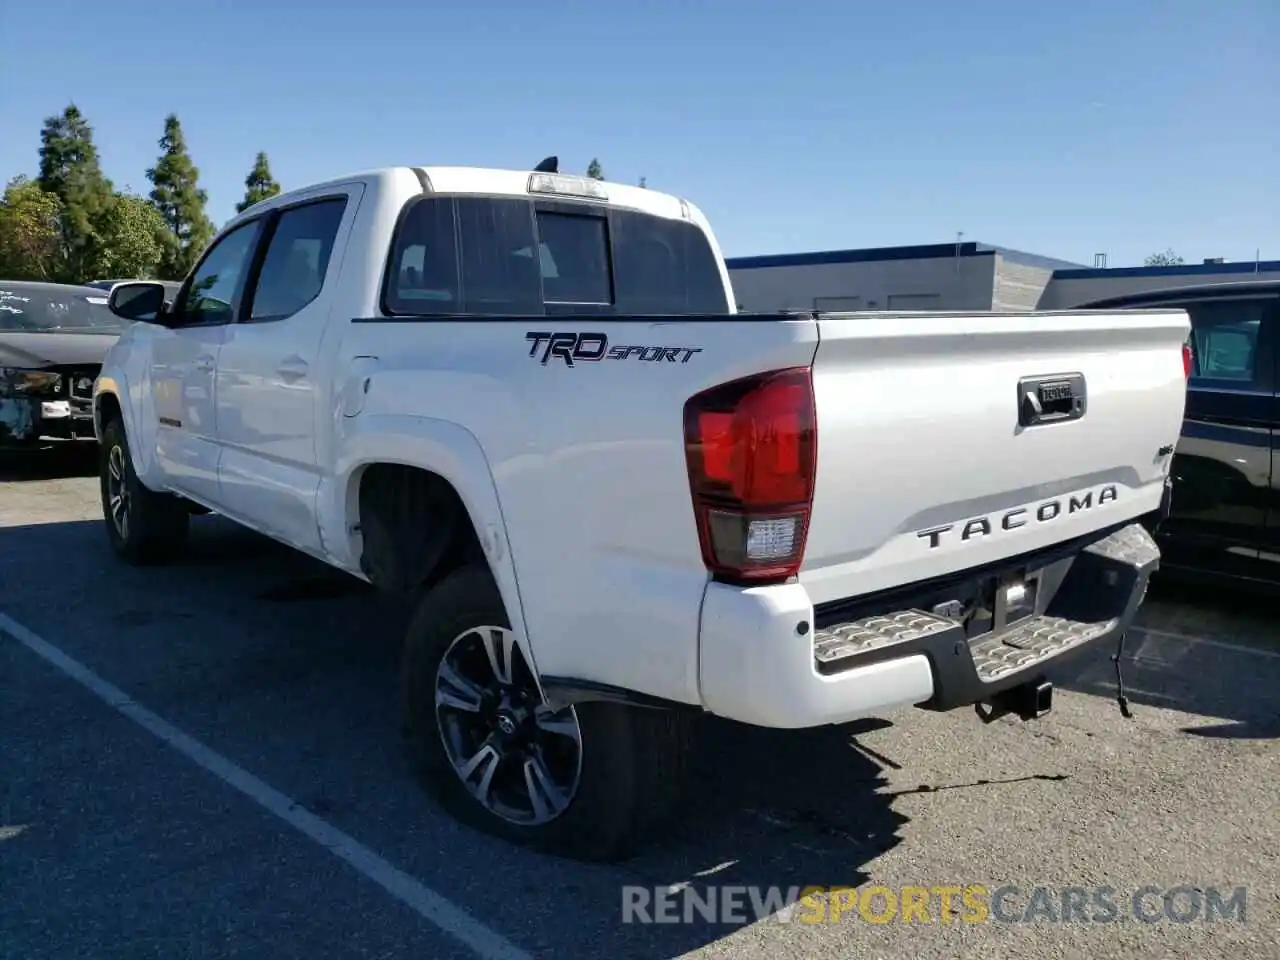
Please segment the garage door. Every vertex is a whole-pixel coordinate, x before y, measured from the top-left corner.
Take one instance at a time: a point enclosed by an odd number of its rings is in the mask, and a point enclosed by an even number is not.
[[[900,294],[888,296],[888,309],[900,311],[914,311],[935,310],[940,308],[940,294]]]
[[[831,312],[844,312],[862,310],[862,298],[856,297],[814,297],[813,304],[815,310]]]

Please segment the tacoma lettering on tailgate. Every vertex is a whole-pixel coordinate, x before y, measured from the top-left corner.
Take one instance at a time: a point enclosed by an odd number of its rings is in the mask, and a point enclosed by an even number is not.
[[[916,537],[928,540],[931,549],[940,547],[944,534],[956,531],[948,540],[958,537],[962,542],[1004,531],[1011,531],[1031,523],[1050,522],[1065,513],[1069,515],[1085,511],[1118,499],[1118,489],[1113,483],[1098,489],[1047,500],[1034,507],[1019,507],[1001,513],[975,517],[960,523],[942,525],[919,531]]]

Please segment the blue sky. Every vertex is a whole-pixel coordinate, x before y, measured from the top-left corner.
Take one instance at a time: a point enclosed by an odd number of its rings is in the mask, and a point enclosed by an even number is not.
[[[859,0],[577,2],[334,0],[111,0],[13,0],[0,15],[0,179],[36,171],[40,122],[73,100],[92,122],[107,174],[142,193],[167,111],[179,113],[217,225],[230,218],[256,151],[264,149],[285,188],[373,166],[443,163],[525,168],[554,152],[566,169],[582,170],[598,155],[608,177],[684,195],[705,209],[728,256],[884,245],[979,240],[1089,264],[1105,250],[1111,266],[1138,264],[1146,254],[1171,246],[1191,263],[1207,256],[1280,258],[1280,1],[1229,0],[1217,5],[1176,0],[1074,0],[1070,3],[922,0],[897,4]]]

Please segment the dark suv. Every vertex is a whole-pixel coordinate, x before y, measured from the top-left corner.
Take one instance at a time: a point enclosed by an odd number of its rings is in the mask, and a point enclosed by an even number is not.
[[[1185,420],[1174,460],[1171,513],[1157,530],[1164,558],[1161,567],[1205,577],[1272,586],[1280,584],[1280,474],[1276,469],[1280,440],[1277,425],[1277,327],[1280,320],[1280,280],[1221,283],[1167,289],[1098,300],[1080,306],[1085,309],[1178,307],[1187,310],[1191,321],[1192,372],[1189,378]]]

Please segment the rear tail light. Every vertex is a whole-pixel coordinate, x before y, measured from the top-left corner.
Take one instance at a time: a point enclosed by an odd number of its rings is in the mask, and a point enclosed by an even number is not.
[[[1192,374],[1194,367],[1194,360],[1193,353],[1190,343],[1184,342],[1182,349],[1182,354],[1184,373],[1184,377],[1189,379]]]
[[[803,559],[813,497],[817,441],[816,414],[810,369],[792,368],[749,377],[714,387],[687,400],[684,421],[687,464],[701,550],[708,569],[717,578],[740,583],[782,582],[796,575]]]

